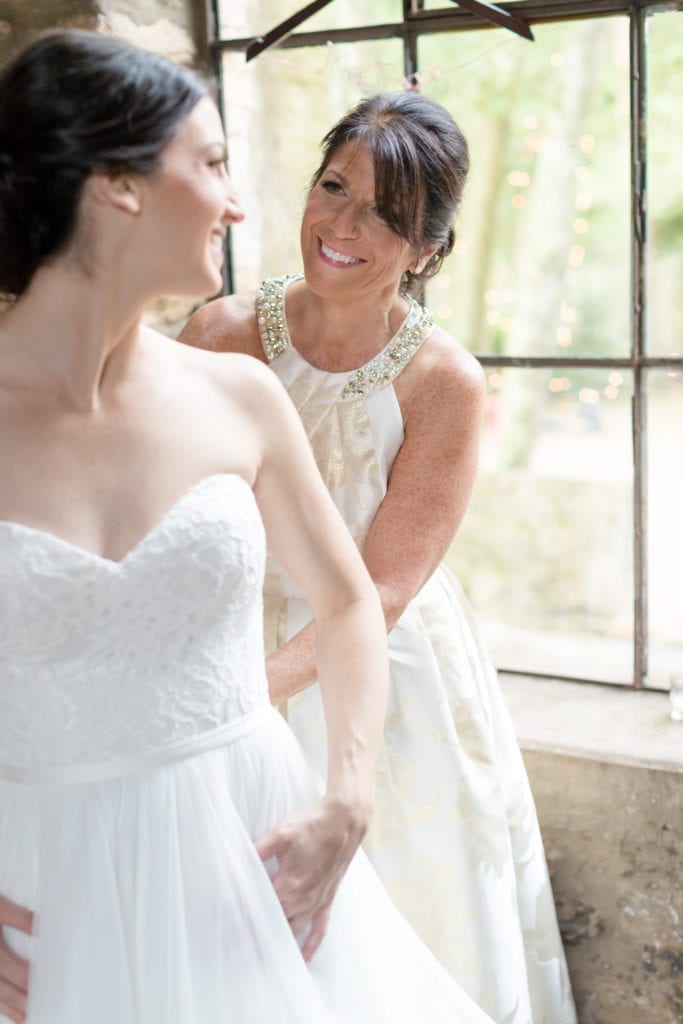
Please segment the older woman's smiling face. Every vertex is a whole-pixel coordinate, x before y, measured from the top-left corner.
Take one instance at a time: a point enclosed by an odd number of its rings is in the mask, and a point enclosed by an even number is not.
[[[378,214],[375,205],[375,175],[371,153],[365,145],[347,143],[336,151],[311,191],[304,211],[301,229],[301,245],[307,282],[314,291],[329,298],[377,293],[389,296],[397,291],[403,272],[415,264],[415,255],[409,242],[394,232]]]

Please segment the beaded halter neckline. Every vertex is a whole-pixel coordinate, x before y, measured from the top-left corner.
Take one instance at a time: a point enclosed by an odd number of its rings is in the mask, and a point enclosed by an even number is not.
[[[428,336],[435,322],[432,314],[413,298],[404,296],[410,304],[409,312],[398,332],[378,355],[356,370],[348,371],[348,379],[341,390],[340,400],[359,397],[381,389],[396,378]],[[256,302],[256,310],[261,341],[270,363],[288,349],[294,349],[288,331],[285,314],[285,292],[289,283],[302,275],[287,275],[263,281]]]

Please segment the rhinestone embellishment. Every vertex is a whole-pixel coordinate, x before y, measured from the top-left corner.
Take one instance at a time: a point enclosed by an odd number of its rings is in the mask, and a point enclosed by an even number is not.
[[[410,306],[409,313],[399,333],[379,354],[363,366],[352,372],[340,393],[340,400],[356,398],[381,389],[396,378],[426,338],[435,322],[432,314],[413,298],[404,295]],[[291,344],[287,330],[284,307],[284,296],[287,283],[298,275],[286,275],[264,281],[260,289],[256,302],[256,311],[260,335],[269,363],[281,355]]]
[[[256,301],[256,311],[259,330],[264,349],[270,363],[279,356],[290,345],[286,325],[284,309],[284,297],[286,283],[297,275],[286,275],[264,281],[259,291]]]
[[[353,397],[360,396],[379,390],[395,379],[428,335],[435,321],[431,313],[414,299],[403,295],[410,303],[410,311],[402,329],[392,342],[372,360],[354,372],[342,390],[341,395],[342,400]]]

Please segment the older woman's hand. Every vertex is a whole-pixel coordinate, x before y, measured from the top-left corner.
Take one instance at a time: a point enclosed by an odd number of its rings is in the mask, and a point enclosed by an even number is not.
[[[28,962],[20,958],[7,944],[2,932],[3,928],[12,928],[30,935],[33,927],[33,916],[30,911],[0,896],[0,1012],[16,1024],[21,1024],[26,1018],[29,969]]]
[[[256,850],[264,861],[276,857],[278,866],[272,884],[295,936],[301,935],[310,924],[310,929],[302,947],[302,955],[307,962],[312,958],[325,935],[334,896],[343,877],[367,830],[370,818],[370,812],[326,796],[318,802],[305,808],[281,822],[256,843]]]

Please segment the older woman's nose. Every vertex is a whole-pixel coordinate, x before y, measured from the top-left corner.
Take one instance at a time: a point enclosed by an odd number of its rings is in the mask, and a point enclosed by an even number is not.
[[[342,208],[338,210],[332,221],[332,226],[335,233],[339,238],[354,238],[358,236],[360,220],[359,212],[354,203],[349,202],[343,204]]]

